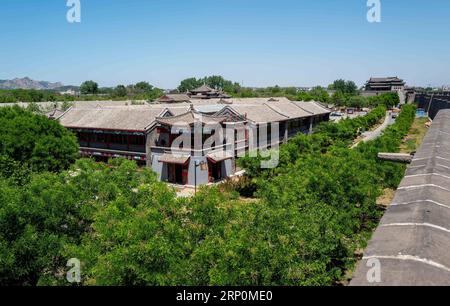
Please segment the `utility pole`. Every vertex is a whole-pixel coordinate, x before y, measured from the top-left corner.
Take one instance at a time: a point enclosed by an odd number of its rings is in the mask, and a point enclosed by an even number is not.
[[[194,177],[196,178],[194,178],[195,184],[195,195],[197,192],[197,169],[199,165],[198,161],[195,161],[194,165],[195,165]]]

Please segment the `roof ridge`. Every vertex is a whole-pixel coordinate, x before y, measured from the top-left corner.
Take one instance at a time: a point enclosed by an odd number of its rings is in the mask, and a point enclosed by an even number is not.
[[[312,101],[313,103],[319,107],[323,108],[324,110],[329,111],[329,110],[322,102],[318,101],[314,101],[316,100]]]
[[[60,119],[65,115],[71,110],[75,107],[73,106],[70,107],[59,116],[56,118],[55,119],[55,120],[59,120]]]
[[[187,112],[177,115],[170,117],[171,118],[175,119],[186,115],[189,114],[199,114],[203,117],[212,118],[218,118],[218,117],[214,115],[210,115],[204,114],[195,110],[196,109],[189,109]],[[156,119],[162,118],[164,117],[157,116]]]
[[[244,118],[246,120],[250,120],[244,116],[246,115],[244,115],[239,112],[234,108],[233,109],[233,105],[228,105],[226,106],[216,113],[217,114],[221,113],[222,112],[227,109],[234,113],[234,115],[241,117],[239,118]],[[217,116],[221,117],[225,117],[226,116],[220,115]]]
[[[277,113],[289,119],[293,118],[291,117],[286,115],[275,109],[271,106],[265,102],[262,104],[268,107]]]
[[[312,112],[308,110],[305,109],[299,105],[292,101],[290,101],[292,104],[299,108],[307,113],[314,115],[314,112]],[[298,102],[308,103],[310,102],[300,101],[295,101]]]
[[[159,115],[155,117],[151,123],[146,126],[145,126],[144,130],[146,131],[150,129],[150,128],[156,124],[156,119],[159,118],[163,118],[162,116],[167,112],[171,113],[173,117],[173,113],[170,110],[170,109],[166,107],[167,108],[165,108],[158,114]]]

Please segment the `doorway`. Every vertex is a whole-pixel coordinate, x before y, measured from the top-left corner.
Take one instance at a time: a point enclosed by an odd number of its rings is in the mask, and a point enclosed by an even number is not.
[[[210,160],[208,160],[208,166],[209,178],[209,182],[211,183],[219,181],[223,179],[222,170],[222,163],[224,162],[213,162]]]
[[[182,185],[186,185],[188,181],[188,168],[186,165],[176,164],[169,164],[167,165],[168,169],[168,182],[173,184]]]

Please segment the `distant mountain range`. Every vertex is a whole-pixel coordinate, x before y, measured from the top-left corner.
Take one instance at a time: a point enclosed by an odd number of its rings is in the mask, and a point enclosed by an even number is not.
[[[26,89],[49,90],[55,90],[59,89],[70,86],[65,86],[59,82],[54,83],[45,81],[36,81],[26,77],[24,78],[17,78],[10,80],[0,80],[0,89]]]

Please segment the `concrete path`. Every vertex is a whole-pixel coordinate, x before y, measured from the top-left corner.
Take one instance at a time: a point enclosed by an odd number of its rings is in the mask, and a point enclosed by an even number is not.
[[[392,118],[392,113],[387,111],[386,115],[385,120],[382,125],[381,125],[376,129],[372,131],[367,131],[362,134],[363,138],[352,146],[352,149],[356,147],[362,142],[367,142],[375,139],[381,136],[382,132],[389,126],[395,123],[395,119]]]

